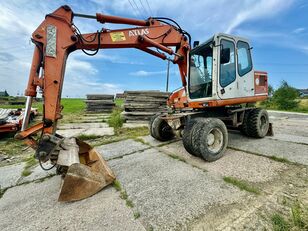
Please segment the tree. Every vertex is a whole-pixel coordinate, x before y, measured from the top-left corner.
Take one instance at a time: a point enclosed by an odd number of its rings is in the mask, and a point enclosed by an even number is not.
[[[297,107],[298,106],[298,102],[295,99],[299,97],[299,92],[294,88],[289,85],[286,81],[282,81],[281,85],[280,86],[274,93],[272,98],[273,102],[278,108],[279,109],[284,110],[293,109]]]

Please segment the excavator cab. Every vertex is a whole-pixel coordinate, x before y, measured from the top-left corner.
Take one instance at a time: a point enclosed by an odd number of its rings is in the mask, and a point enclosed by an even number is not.
[[[251,55],[251,48],[247,39],[235,36],[220,33],[215,35],[204,43],[193,48],[190,52],[188,78],[188,99],[193,102],[202,100],[203,101],[248,97],[256,96],[255,85],[255,78]],[[261,92],[258,92],[258,95],[262,94],[267,95],[267,89],[265,89]],[[265,86],[266,81],[263,81],[263,86]]]

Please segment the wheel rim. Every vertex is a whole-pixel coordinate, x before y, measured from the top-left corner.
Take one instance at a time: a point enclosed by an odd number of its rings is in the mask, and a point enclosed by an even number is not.
[[[207,144],[208,150],[214,153],[215,153],[219,152],[223,145],[223,138],[224,140],[223,134],[219,129],[215,128],[211,129],[213,130],[210,130],[207,136]]]
[[[264,135],[265,131],[266,133],[268,128],[268,123],[267,118],[263,115],[262,117],[261,115],[260,122],[260,129]]]

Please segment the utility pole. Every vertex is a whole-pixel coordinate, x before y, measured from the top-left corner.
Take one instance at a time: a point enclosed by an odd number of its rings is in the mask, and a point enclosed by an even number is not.
[[[166,88],[166,92],[168,92],[169,78],[169,72],[170,64],[170,60],[168,60],[167,67],[167,75]]]

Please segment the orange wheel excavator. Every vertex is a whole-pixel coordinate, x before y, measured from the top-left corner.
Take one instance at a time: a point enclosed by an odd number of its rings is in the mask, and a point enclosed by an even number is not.
[[[98,13],[94,16],[74,13],[66,4],[47,16],[32,35],[32,41],[35,46],[28,84],[25,93],[27,97],[25,117],[23,121],[21,132],[16,135],[16,139],[23,139],[30,146],[36,150],[36,157],[40,163],[50,161],[64,177],[62,188],[59,197],[59,201],[74,201],[89,197],[114,181],[115,176],[101,155],[87,144],[75,138],[64,138],[56,133],[57,121],[62,118],[61,112],[63,108],[60,103],[65,70],[65,66],[68,55],[75,50],[80,50],[89,55],[95,55],[99,49],[128,48],[135,48],[165,60],[167,59],[178,65],[183,87],[170,95],[167,103],[170,110],[166,113],[157,114],[150,120],[150,133],[156,140],[170,140],[176,135],[182,137],[184,146],[188,152],[209,161],[214,161],[222,156],[228,141],[227,127],[240,129],[245,135],[255,137],[263,137],[271,131],[271,125],[266,111],[252,107],[247,107],[247,103],[253,103],[267,98],[267,72],[254,72],[251,55],[251,47],[246,39],[225,34],[217,34],[201,45],[194,41],[194,49],[190,47],[190,35],[185,31],[172,19],[160,17],[151,17],[146,20],[139,20],[106,15]],[[103,24],[107,23],[132,25],[137,27],[112,30],[104,28],[94,33],[82,34],[73,22],[74,17],[94,19]],[[43,99],[43,121],[28,128],[32,100],[36,95],[39,88],[42,93]],[[38,139],[34,139],[34,134],[39,134]]]

